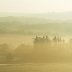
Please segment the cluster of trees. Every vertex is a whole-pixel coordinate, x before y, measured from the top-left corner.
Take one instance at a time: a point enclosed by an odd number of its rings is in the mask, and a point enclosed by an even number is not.
[[[13,49],[9,48],[8,44],[1,44],[0,47],[0,63],[23,63],[38,62],[68,62],[72,61],[72,40],[69,41],[71,42],[65,43],[65,41],[60,38],[62,37],[55,37],[57,36],[53,37],[52,41],[48,36],[38,37],[37,35],[36,38],[35,38],[33,43],[34,45],[33,46],[22,44],[17,47],[18,48]]]

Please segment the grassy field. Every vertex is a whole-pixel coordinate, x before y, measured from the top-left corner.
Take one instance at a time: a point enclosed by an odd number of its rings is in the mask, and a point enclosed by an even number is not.
[[[34,64],[30,63],[31,64],[27,64],[13,65],[0,65],[0,72],[72,72],[72,63],[48,63],[50,64],[46,63],[40,63],[36,64],[38,63]]]
[[[11,34],[0,34],[0,44],[5,43],[7,43],[11,48],[15,48],[19,45],[25,43],[23,44],[32,45],[33,44],[33,40],[34,36],[30,35],[19,35],[13,34],[15,35]]]
[[[0,64],[0,72],[72,72],[72,63],[26,63],[22,64],[8,64],[10,65],[6,64]],[[21,44],[24,43],[25,44],[27,44],[30,45],[28,44],[32,45],[34,36],[30,35],[31,36],[25,35],[10,35],[6,34],[8,35],[4,34],[6,35],[2,34],[0,36],[0,45],[1,43],[5,43],[10,44],[8,45],[12,48],[15,48]]]

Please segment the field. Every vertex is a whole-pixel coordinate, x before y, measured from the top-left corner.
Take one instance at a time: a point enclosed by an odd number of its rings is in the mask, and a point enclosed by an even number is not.
[[[15,65],[0,65],[0,72],[72,72],[72,63],[37,63],[35,64],[29,63],[25,64]]]
[[[0,72],[72,72],[72,63],[66,63],[68,62],[64,63],[30,63],[16,64],[0,64]],[[8,35],[4,34],[6,35],[2,34],[0,36],[0,44],[5,43],[6,43],[10,46],[9,47],[14,49],[15,48],[21,44],[23,43],[29,45],[33,45],[33,40],[35,37],[36,36],[28,35],[30,36],[26,35],[16,35],[6,34]]]
[[[22,44],[33,45],[33,40],[34,36],[30,35],[17,35],[13,34],[15,35],[11,34],[0,34],[0,44],[5,43],[7,43],[10,47],[11,48],[15,48],[19,45]]]

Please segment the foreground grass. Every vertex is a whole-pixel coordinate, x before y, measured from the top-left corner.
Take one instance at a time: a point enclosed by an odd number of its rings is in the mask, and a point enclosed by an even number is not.
[[[2,65],[1,63],[0,68],[0,72],[72,72],[72,63],[39,63],[33,64],[35,63],[31,64],[33,63],[28,63],[24,64],[10,64],[12,65],[8,64],[4,64]]]

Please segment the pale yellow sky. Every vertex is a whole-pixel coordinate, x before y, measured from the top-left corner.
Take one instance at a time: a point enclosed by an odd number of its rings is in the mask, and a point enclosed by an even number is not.
[[[67,11],[72,11],[72,0],[0,0],[0,12],[13,12],[26,13],[42,13],[55,12],[67,12],[65,11],[69,12]]]

